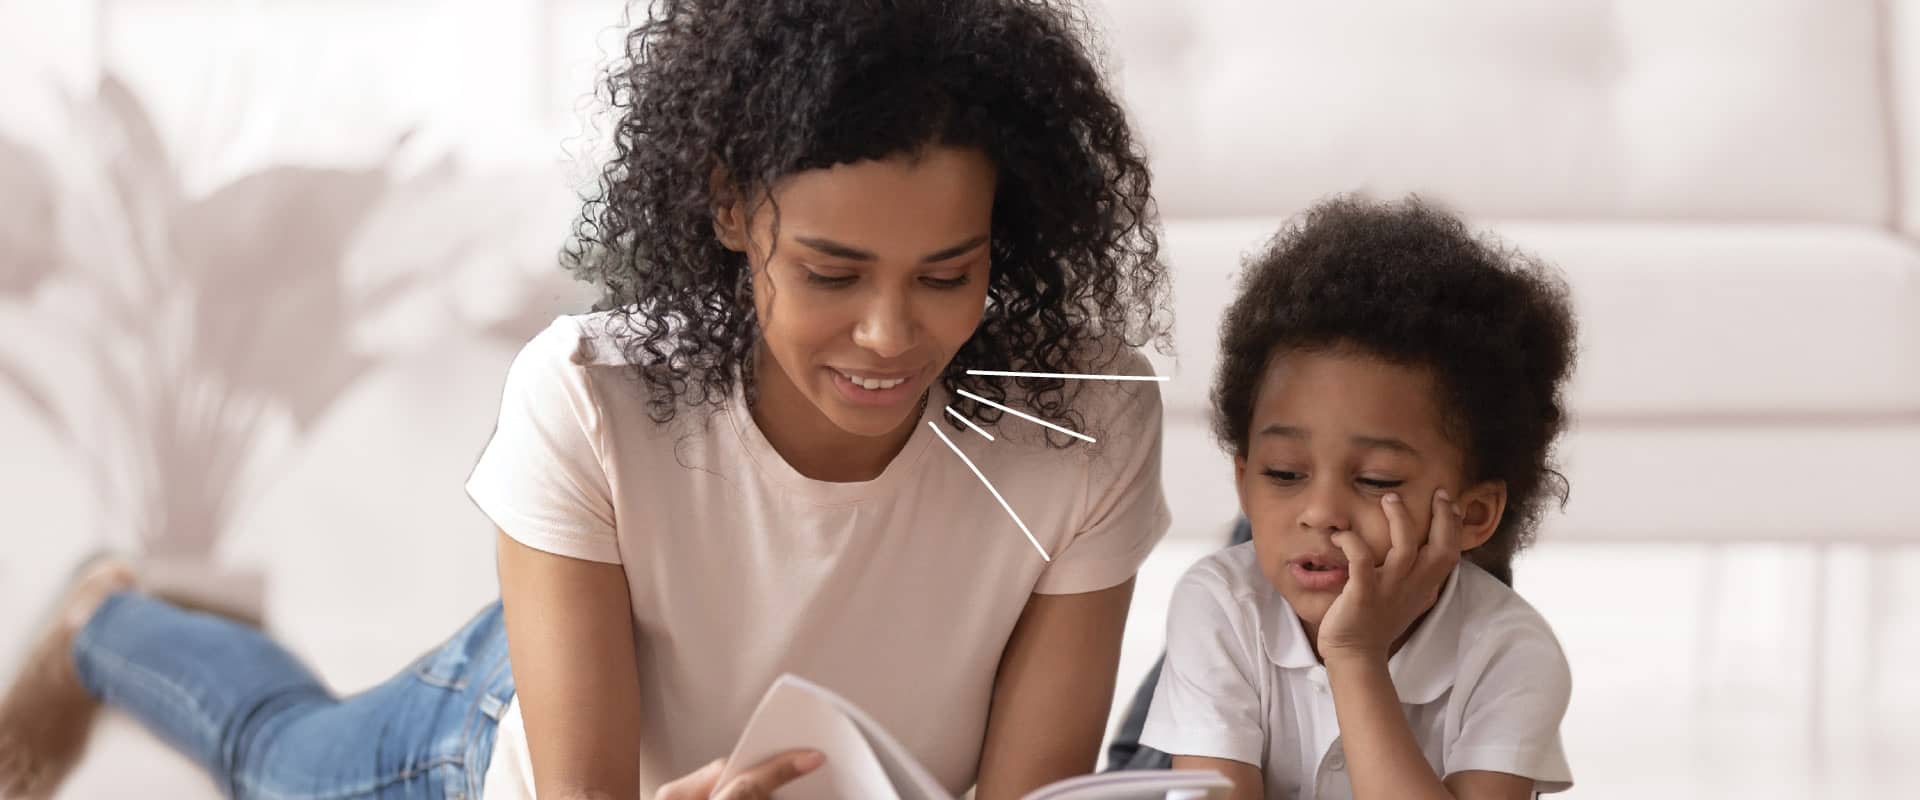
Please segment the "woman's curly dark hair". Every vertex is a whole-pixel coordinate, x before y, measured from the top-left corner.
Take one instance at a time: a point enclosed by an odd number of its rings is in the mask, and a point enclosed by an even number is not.
[[[1465,452],[1468,481],[1504,480],[1508,495],[1506,512],[1494,535],[1466,557],[1510,585],[1512,557],[1531,543],[1549,497],[1566,500],[1569,485],[1552,464],[1552,447],[1568,420],[1562,392],[1576,359],[1576,327],[1567,287],[1556,271],[1537,259],[1471,233],[1460,219],[1415,197],[1391,204],[1341,197],[1321,203],[1293,221],[1247,263],[1239,294],[1221,324],[1221,363],[1213,389],[1215,436],[1234,454],[1245,457],[1256,394],[1271,359],[1283,353],[1348,348],[1398,364],[1428,368],[1435,377],[1446,434]]]
[[[981,148],[997,169],[988,305],[984,320],[941,377],[944,385],[1005,402],[1003,382],[964,374],[965,367],[1046,372],[1089,372],[1125,346],[1166,345],[1166,281],[1148,172],[1125,118],[1088,50],[1089,27],[1079,10],[1052,0],[656,0],[625,39],[625,52],[601,86],[616,115],[612,156],[577,222],[563,261],[576,276],[603,289],[595,310],[616,312],[624,352],[648,383],[654,419],[666,422],[680,404],[718,403],[742,380],[753,391],[749,360],[760,332],[750,298],[746,257],[721,245],[713,229],[716,200],[750,197],[794,171],[918,153],[931,144]],[[1073,421],[1065,381],[1021,378],[1022,403],[1043,417]],[[976,419],[995,421],[998,411],[967,404]],[[728,180],[716,198],[714,175]]]

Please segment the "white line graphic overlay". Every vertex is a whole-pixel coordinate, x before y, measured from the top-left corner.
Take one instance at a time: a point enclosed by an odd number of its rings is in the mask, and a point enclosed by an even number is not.
[[[1051,373],[985,370],[968,369],[965,373],[971,375],[1001,377],[1020,377],[1057,378],[1079,380],[1147,381],[1164,382],[1170,380],[1170,376],[1149,375],[1145,376],[1126,375]]]
[[[945,409],[947,413],[964,424],[975,432],[989,441],[994,441],[994,437],[967,418],[957,412],[948,405]]]
[[[993,407],[1021,418],[1040,425],[1083,440],[1090,443],[1097,442],[1094,438],[1038,418],[982,397],[963,389],[958,389],[957,393],[963,396],[988,406]]]
[[[982,472],[964,454],[938,426],[935,421],[928,419],[927,423],[941,439],[970,469],[1009,515],[1039,553],[1044,561],[1050,562],[1050,557],[1022,520]]]

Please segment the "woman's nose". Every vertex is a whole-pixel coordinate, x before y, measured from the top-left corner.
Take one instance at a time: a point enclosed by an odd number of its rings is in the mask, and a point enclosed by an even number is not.
[[[854,331],[854,344],[874,353],[882,358],[894,358],[909,352],[915,344],[916,327],[907,298],[887,293],[881,293],[868,303]]]

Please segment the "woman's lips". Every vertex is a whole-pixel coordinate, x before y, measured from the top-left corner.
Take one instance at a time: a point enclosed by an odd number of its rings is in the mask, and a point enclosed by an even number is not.
[[[891,407],[917,399],[918,381],[913,380],[914,372],[887,377],[883,379],[900,381],[891,387],[879,389],[869,389],[853,381],[847,373],[835,368],[827,368],[833,384],[843,400],[853,405],[880,408]],[[877,375],[855,372],[863,378],[871,380],[883,378]]]

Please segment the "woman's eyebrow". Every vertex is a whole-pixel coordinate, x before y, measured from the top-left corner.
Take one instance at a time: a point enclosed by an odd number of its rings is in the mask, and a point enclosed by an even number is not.
[[[828,239],[810,236],[795,236],[794,241],[813,250],[831,257],[863,262],[878,261],[878,256],[873,252]],[[947,260],[966,254],[988,242],[990,236],[980,235],[957,244],[934,252],[922,258],[920,263],[930,263]]]

